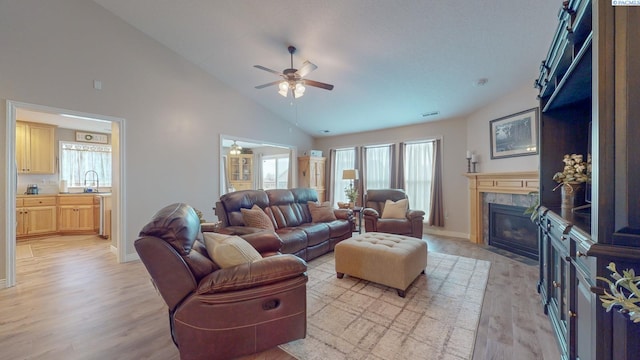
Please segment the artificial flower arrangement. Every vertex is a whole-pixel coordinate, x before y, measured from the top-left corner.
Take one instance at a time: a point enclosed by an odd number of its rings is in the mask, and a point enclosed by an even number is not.
[[[614,307],[620,307],[620,312],[628,314],[631,320],[635,323],[640,323],[640,293],[640,276],[636,276],[634,269],[628,269],[623,271],[622,276],[616,269],[615,263],[611,262],[607,268],[613,272],[610,276],[615,282],[603,277],[597,277],[597,279],[604,281],[609,284],[609,291],[605,290],[605,294],[599,296],[603,306],[607,312],[611,311]]]
[[[555,190],[565,184],[590,182],[592,169],[591,158],[590,154],[587,155],[587,162],[583,161],[583,155],[577,154],[565,154],[563,160],[565,165],[563,171],[555,173],[552,179],[560,184],[552,190]]]
[[[350,186],[345,187],[345,196],[349,199],[350,203],[355,203],[356,200],[358,196],[358,192],[357,188],[353,186],[353,184],[348,185]]]

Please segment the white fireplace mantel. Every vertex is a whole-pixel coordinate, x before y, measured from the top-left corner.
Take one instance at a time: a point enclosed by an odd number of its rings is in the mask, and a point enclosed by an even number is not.
[[[483,243],[482,234],[483,218],[482,193],[528,194],[533,191],[538,191],[539,187],[539,173],[536,171],[525,171],[523,172],[483,173],[468,173],[464,174],[468,179],[469,184],[470,208],[470,240],[475,243]]]

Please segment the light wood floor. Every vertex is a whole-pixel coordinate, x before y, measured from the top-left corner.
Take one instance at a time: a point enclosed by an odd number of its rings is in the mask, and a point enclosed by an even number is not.
[[[178,352],[170,338],[166,306],[151,285],[144,267],[139,261],[117,265],[114,254],[109,251],[109,242],[93,236],[64,236],[18,242],[17,286],[0,290],[0,359],[178,359]],[[536,291],[537,268],[512,260],[460,239],[426,236],[429,250],[492,261],[491,269],[476,341],[475,360],[496,359],[560,359],[548,319],[542,312]],[[293,358],[276,348],[244,359],[288,360]]]

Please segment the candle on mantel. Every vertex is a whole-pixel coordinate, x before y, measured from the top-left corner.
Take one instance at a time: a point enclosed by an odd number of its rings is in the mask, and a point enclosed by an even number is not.
[[[472,154],[471,157],[471,161],[472,163],[476,163],[477,161],[477,156],[476,154]]]
[[[467,150],[466,153],[466,159],[470,159],[472,157],[471,152],[472,151]]]

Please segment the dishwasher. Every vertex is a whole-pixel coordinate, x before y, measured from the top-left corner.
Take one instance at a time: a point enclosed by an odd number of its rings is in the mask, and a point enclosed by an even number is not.
[[[99,236],[105,239],[109,239],[111,234],[111,194],[104,194],[99,196],[100,200],[99,205],[99,210],[100,214],[99,219]]]

